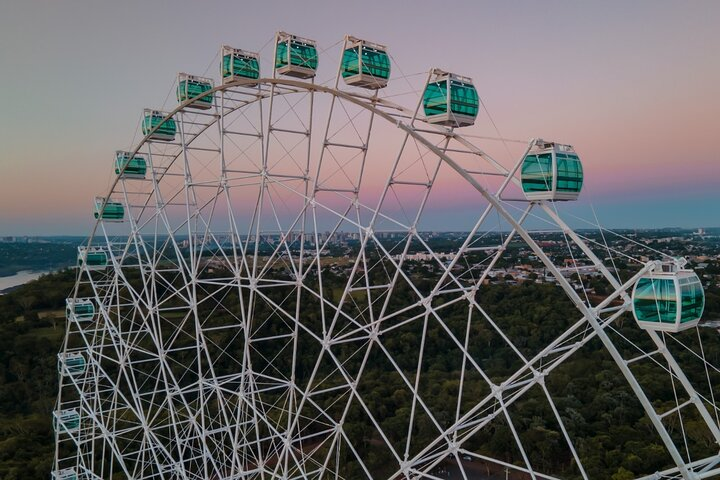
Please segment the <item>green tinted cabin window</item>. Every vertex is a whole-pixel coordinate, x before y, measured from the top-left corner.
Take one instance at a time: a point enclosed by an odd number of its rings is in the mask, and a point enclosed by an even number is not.
[[[562,192],[580,192],[583,184],[583,174],[582,165],[579,159],[576,155],[572,154],[557,153],[557,191]]]
[[[86,257],[86,261],[88,266],[107,266],[107,256],[105,252],[99,251],[93,251],[91,252],[87,252]]]
[[[146,113],[142,125],[142,130],[144,135],[148,135],[156,126],[161,125],[154,134],[163,136],[174,137],[176,133],[176,122],[171,118],[160,125],[163,120],[164,118],[161,114],[151,113]]]
[[[223,56],[222,69],[222,77],[236,76],[252,79],[259,79],[259,64],[257,58],[245,57],[233,54]]]
[[[476,117],[479,109],[479,98],[475,86],[464,84],[455,80],[450,80],[450,93],[451,111],[454,113]]]
[[[212,89],[212,85],[207,82],[202,82],[194,80],[183,80],[179,82],[177,90],[177,98],[179,102],[183,102],[192,98],[194,98]],[[208,95],[196,98],[195,103],[213,104],[213,94]]]
[[[524,160],[521,171],[521,182],[524,193],[539,192],[547,192],[552,190],[553,176],[552,161],[552,157],[551,153],[543,153],[541,154],[535,154],[527,155]]]
[[[445,81],[429,83],[426,87],[423,96],[423,107],[426,116],[438,115],[447,113],[447,82]]]
[[[704,292],[700,282],[694,278],[680,279],[681,303],[681,323],[691,322],[701,318],[704,308]],[[685,280],[688,282],[683,282]]]
[[[54,417],[54,430],[62,432],[71,432],[75,431],[79,429],[80,423],[79,414],[71,411],[72,412],[60,412],[59,417]]]
[[[362,50],[362,63],[363,73],[371,75],[378,78],[388,79],[390,75],[390,62],[387,53],[365,47]]]
[[[342,76],[345,78],[361,73],[382,79],[388,79],[390,75],[390,61],[387,53],[372,48],[366,47],[362,47],[362,58],[360,63],[358,60],[358,53],[360,46],[344,50],[341,67],[342,67]],[[363,64],[360,67],[359,63]]]
[[[358,47],[355,47],[350,49],[345,50],[343,54],[341,66],[342,70],[342,76],[347,77],[359,74]]]
[[[147,164],[145,158],[138,156],[134,156],[131,160],[128,154],[119,154],[116,156],[115,169],[115,173],[119,175],[124,170],[124,174],[127,175],[146,176]]]
[[[83,317],[88,317],[94,315],[94,308],[92,304],[88,303],[82,304],[75,305],[74,311],[76,316]]]
[[[277,44],[275,64],[276,69],[288,65],[288,44],[290,44],[290,64],[296,66],[316,70],[318,65],[318,59],[316,47],[304,43],[292,41],[283,41]]]
[[[72,309],[68,309],[68,314],[74,314],[75,318],[82,319],[92,318],[94,315],[94,307],[92,303],[85,303],[81,304],[75,304]]]
[[[72,375],[79,375],[84,373],[86,365],[85,358],[82,356],[75,356],[73,357],[66,357],[63,362],[64,364],[65,373]]]
[[[96,219],[99,218],[107,220],[119,220],[124,218],[124,207],[121,203],[113,202],[109,202],[105,204],[104,209],[101,204],[97,206],[94,215]],[[102,212],[100,213],[99,211],[102,207]]]
[[[633,309],[638,321],[649,322],[675,323],[677,316],[677,297],[673,279],[641,278],[638,282],[634,296]]]

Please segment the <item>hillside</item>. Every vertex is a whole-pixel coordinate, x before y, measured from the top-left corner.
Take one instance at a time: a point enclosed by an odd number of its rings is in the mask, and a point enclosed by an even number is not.
[[[74,271],[66,270],[30,283],[0,299],[0,479],[46,479],[51,468],[54,448],[51,418],[57,387],[56,355],[61,346],[64,330],[64,301],[74,282]],[[572,436],[576,438],[579,452],[591,478],[631,479],[633,472],[664,468],[667,459],[640,407],[610,358],[594,340],[548,378],[548,386]],[[518,286],[494,285],[487,287],[482,298],[483,307],[517,336],[522,335],[528,349],[547,341],[548,332],[557,329],[567,315],[576,315],[556,287],[527,283]],[[519,403],[522,414],[513,417],[523,442],[539,446],[528,454],[533,464],[559,473],[572,471],[572,461],[565,452],[551,414],[537,398],[530,394]],[[391,441],[402,442],[400,426],[405,414],[402,387],[385,362],[376,361],[363,380],[363,387],[369,403],[386,412],[380,420],[384,429],[398,434]],[[429,393],[435,405],[453,405],[458,386],[445,379],[459,367],[443,355],[442,342],[437,342],[434,351],[426,351]],[[468,447],[476,451],[499,456],[511,462],[519,462],[507,425],[499,424]],[[508,370],[506,349],[488,337],[487,345],[478,345],[478,356],[491,374],[502,375]],[[706,354],[717,366],[720,358],[720,339],[713,329],[702,329]],[[717,288],[708,292],[706,317],[720,318],[720,294]],[[714,447],[708,439],[688,432],[694,448],[710,452]],[[626,319],[623,330],[632,340],[642,344],[645,335]],[[657,404],[672,401],[672,390],[657,386],[652,389]],[[376,441],[365,433],[370,430],[361,422],[347,428],[366,442]],[[641,381],[653,385],[654,370],[638,370]],[[408,344],[416,344],[419,327],[404,332]],[[389,341],[386,348],[398,353],[406,349],[407,344]],[[439,326],[430,326],[427,336],[440,339]],[[688,375],[703,374],[696,363],[691,365]],[[454,328],[455,312],[447,311],[449,327]],[[432,435],[431,427],[425,433],[421,426],[416,438]],[[384,458],[376,458],[373,463],[382,472]]]

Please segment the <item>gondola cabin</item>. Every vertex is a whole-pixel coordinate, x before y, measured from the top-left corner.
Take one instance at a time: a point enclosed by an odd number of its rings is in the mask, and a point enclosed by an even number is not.
[[[383,88],[387,85],[390,75],[390,60],[385,46],[347,36],[341,63],[341,75],[347,85],[370,89],[378,89]]]
[[[431,73],[430,78],[423,95],[423,108],[427,122],[452,127],[460,127],[473,125],[478,114],[479,108],[479,97],[471,79],[469,78],[435,69]]]
[[[161,111],[149,109],[145,109],[143,114],[142,129],[143,135],[147,135],[150,140],[165,141],[172,141],[176,138],[177,128],[175,120],[171,117],[166,119],[166,115]]]
[[[94,304],[91,300],[86,298],[74,299],[68,298],[66,301],[66,317],[69,322],[87,322],[92,321],[95,314],[95,309]]]
[[[663,264],[662,271],[649,273],[638,280],[633,288],[632,299],[633,314],[639,326],[644,329],[676,333],[696,326],[700,321],[704,308],[705,299],[703,289],[699,278],[692,270],[680,269],[672,265]]]
[[[89,248],[82,246],[78,248],[78,265],[81,267],[85,267],[89,270],[102,270],[108,267],[108,256],[106,251],[98,247],[91,247]]]
[[[52,472],[51,477],[52,480],[78,480],[79,477],[75,468],[67,468],[58,471]]]
[[[122,203],[109,199],[106,200],[104,197],[96,197],[95,202],[94,217],[103,221],[118,222],[122,222],[124,219],[124,207]]]
[[[80,416],[76,409],[69,409],[67,410],[53,411],[53,426],[56,432],[61,433],[69,433],[78,431],[80,426]]]
[[[184,73],[178,73],[177,98],[178,102],[182,103],[189,100],[194,99],[187,107],[205,110],[212,108],[214,95],[213,93],[205,94],[214,88],[214,83],[212,79],[208,78],[191,75]]]
[[[81,375],[85,372],[86,366],[86,361],[84,356],[80,353],[70,353],[62,354],[62,353],[58,355],[58,370],[61,375],[67,377],[73,377]]]
[[[315,41],[303,38],[283,32],[278,32],[277,37],[275,56],[275,70],[277,74],[304,79],[314,78],[318,65],[318,55]]]
[[[222,83],[225,84],[240,80],[254,80],[258,79],[260,75],[259,62],[259,55],[256,53],[249,52],[224,45],[221,52],[222,58],[221,71]],[[244,84],[249,87],[257,86],[257,83]]]
[[[143,179],[146,177],[147,169],[147,162],[144,156],[138,155],[131,156],[131,152],[121,151],[116,151],[115,160],[115,173],[123,178],[139,178]]]
[[[572,146],[539,140],[526,155],[521,166],[521,185],[526,198],[530,200],[577,200],[583,184],[583,171],[581,161]]]

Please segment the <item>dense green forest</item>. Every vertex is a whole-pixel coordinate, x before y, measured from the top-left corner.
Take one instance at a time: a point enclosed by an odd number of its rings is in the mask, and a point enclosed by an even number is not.
[[[65,328],[63,305],[75,281],[74,272],[67,270],[30,283],[0,299],[0,479],[46,479],[51,468],[54,446],[51,417],[57,389],[57,358]],[[623,480],[668,466],[668,457],[653,429],[616,366],[597,340],[593,340],[547,378],[547,384],[590,477]],[[557,286],[527,283],[516,286],[488,285],[477,298],[489,314],[498,321],[524,352],[534,352],[567,324],[567,318],[577,318],[577,314]],[[576,471],[541,392],[535,389],[517,403],[514,425],[524,443],[538,447],[527,452],[533,465],[573,478]],[[402,444],[409,413],[406,389],[380,354],[372,357],[359,387],[393,443]],[[427,325],[428,346],[423,367],[422,393],[434,410],[456,405],[459,384],[456,378],[461,365],[458,357],[445,354],[451,348],[438,322]],[[476,338],[484,340],[472,346],[473,355],[495,379],[502,379],[512,370],[510,349],[489,330],[477,325]],[[472,439],[465,448],[520,464],[521,460],[507,424],[499,422]],[[423,324],[417,323],[403,327],[385,341],[385,348],[396,358],[407,358],[399,366],[404,370],[413,371],[417,357],[409,350],[418,343]],[[641,363],[634,371],[658,407],[673,403],[672,386],[659,381],[658,371]],[[345,429],[356,444],[368,446],[377,441],[363,417],[350,415]],[[720,365],[720,339],[714,329],[701,329],[707,357],[715,365]],[[708,453],[717,452],[717,446],[700,428],[687,431],[693,450]],[[449,329],[459,331],[465,328],[465,311],[459,303],[443,311]],[[626,317],[617,327],[632,341],[642,345],[648,338]],[[717,288],[707,291],[706,317],[720,318],[720,293]],[[486,392],[484,383],[467,380],[463,409]],[[702,366],[683,350],[675,352],[691,377],[703,376]],[[420,443],[435,436],[431,424],[420,419],[413,436]],[[317,350],[307,347],[299,364],[299,377],[311,369]],[[388,459],[379,455],[366,460],[376,472],[384,472]],[[306,320],[311,325],[319,317],[308,300]],[[341,284],[342,277],[325,276],[326,285]],[[691,425],[698,420],[689,416],[686,420]],[[238,298],[227,297],[225,302],[231,304]],[[672,435],[681,434],[677,425]],[[424,280],[417,279],[420,289]]]
[[[51,425],[51,414],[57,393],[57,354],[61,346],[65,327],[64,308],[65,300],[75,281],[75,272],[68,270],[44,276],[38,280],[25,285],[10,294],[0,296],[0,476],[3,480],[18,479],[47,479],[51,470],[54,450],[54,436]]]

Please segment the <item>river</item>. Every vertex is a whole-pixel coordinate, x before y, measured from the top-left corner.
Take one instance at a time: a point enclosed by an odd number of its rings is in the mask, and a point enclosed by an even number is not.
[[[20,271],[15,274],[10,276],[0,277],[0,296],[7,289],[22,285],[36,279],[45,274],[51,271],[35,271],[23,270],[25,271]]]

